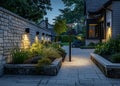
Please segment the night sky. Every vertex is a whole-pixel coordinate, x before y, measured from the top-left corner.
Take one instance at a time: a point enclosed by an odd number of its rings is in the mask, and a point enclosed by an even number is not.
[[[60,13],[59,9],[63,9],[64,7],[64,5],[62,1],[60,0],[51,0],[52,8],[53,8],[52,11],[48,11],[47,14],[48,15],[44,17],[48,17],[49,23],[52,24],[53,24],[54,20],[53,19],[60,14]]]

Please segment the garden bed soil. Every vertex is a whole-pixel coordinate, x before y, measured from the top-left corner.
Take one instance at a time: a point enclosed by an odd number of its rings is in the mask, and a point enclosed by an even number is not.
[[[58,74],[60,67],[61,69],[62,62],[62,58],[58,58],[60,59],[56,59],[50,64],[52,65],[49,65],[41,67],[37,67],[37,64],[5,64],[4,69],[4,74],[17,75],[51,75],[49,76],[53,75],[57,75],[57,72]]]

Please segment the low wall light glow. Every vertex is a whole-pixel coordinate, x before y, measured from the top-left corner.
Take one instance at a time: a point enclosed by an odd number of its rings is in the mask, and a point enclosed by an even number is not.
[[[111,27],[108,27],[106,35],[106,41],[107,41],[111,38],[112,34],[112,30]]]
[[[35,42],[38,43],[39,41],[39,39],[37,35],[35,37]]]
[[[29,35],[26,33],[22,35],[22,39],[21,46],[22,49],[26,49],[30,48],[30,42]]]

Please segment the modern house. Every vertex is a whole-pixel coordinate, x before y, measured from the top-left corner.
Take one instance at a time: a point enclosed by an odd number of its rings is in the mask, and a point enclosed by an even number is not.
[[[87,33],[86,40],[86,44],[89,44],[91,42],[97,43],[98,42],[103,42],[107,41],[111,38],[116,38],[119,34],[120,36],[120,0],[85,0],[85,9],[86,23]]]

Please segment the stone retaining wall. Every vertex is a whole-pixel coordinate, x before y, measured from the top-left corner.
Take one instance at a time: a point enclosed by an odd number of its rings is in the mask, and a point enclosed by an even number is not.
[[[4,71],[5,74],[9,74],[12,75],[10,74],[15,75],[57,75],[57,72],[58,74],[60,67],[61,69],[62,62],[62,58],[60,58],[55,60],[49,65],[47,65],[42,67],[38,67],[37,64],[5,64]]]
[[[23,47],[27,46],[27,47],[33,43],[35,39],[36,33],[38,31],[39,31],[39,35],[38,38],[40,39],[42,35],[42,33],[48,34],[51,35],[51,31],[47,30],[46,28],[42,28],[34,23],[27,20],[9,11],[5,9],[0,7],[0,72],[2,71],[1,68],[2,70],[1,64],[7,63],[5,62],[8,61],[9,63],[10,59],[10,52],[12,48],[17,47]],[[25,28],[29,28],[30,33],[28,34],[25,33]],[[27,40],[26,38],[27,36]]]

